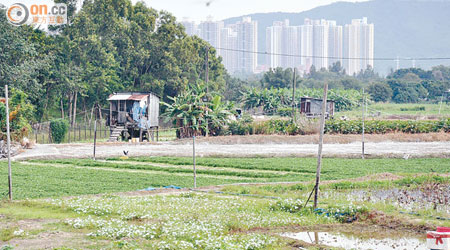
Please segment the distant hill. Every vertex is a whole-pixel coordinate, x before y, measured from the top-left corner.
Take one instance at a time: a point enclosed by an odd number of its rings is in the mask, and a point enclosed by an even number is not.
[[[298,13],[285,13],[281,12],[252,14],[248,15],[258,22],[259,51],[265,51],[265,28],[272,25],[273,21],[290,20],[291,25],[303,25],[304,18],[319,19],[323,18],[337,21],[339,25],[350,23],[352,19],[367,17],[370,22],[375,24],[375,57],[450,57],[450,0],[374,0],[372,1],[355,3],[339,2]],[[396,61],[375,61],[375,69],[384,75],[392,68],[396,67]],[[416,67],[426,67],[441,64],[450,65],[450,60],[445,61],[416,61]],[[242,19],[242,16],[224,20],[227,25]],[[404,61],[400,63],[400,67],[412,67],[412,61]],[[262,55],[259,59],[262,64],[265,59]]]

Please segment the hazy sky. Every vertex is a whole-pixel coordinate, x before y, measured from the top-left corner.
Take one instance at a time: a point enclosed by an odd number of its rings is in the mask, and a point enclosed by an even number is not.
[[[208,16],[212,16],[214,20],[221,20],[226,18],[250,14],[256,13],[275,12],[298,12],[308,10],[318,6],[326,5],[334,2],[338,2],[338,0],[211,0],[144,0],[148,6],[155,8],[159,10],[162,9],[167,10],[176,16],[178,20],[182,20],[185,17],[195,21],[205,20]],[[363,0],[343,0],[349,2],[360,2]],[[210,2],[209,8],[206,6],[206,2]]]
[[[318,6],[326,5],[334,2],[338,2],[338,0],[144,0],[148,6],[160,10],[167,10],[176,16],[178,20],[182,20],[185,17],[193,21],[197,21],[206,20],[207,16],[212,16],[214,20],[221,20],[232,17],[256,13],[275,12],[298,12],[308,10]],[[41,3],[46,3],[53,2],[50,0],[0,0],[1,3],[7,6],[16,3],[32,4]],[[360,2],[365,0],[342,0],[340,1],[355,2]],[[209,7],[205,6],[209,1],[210,3]],[[132,0],[134,4],[138,0]]]

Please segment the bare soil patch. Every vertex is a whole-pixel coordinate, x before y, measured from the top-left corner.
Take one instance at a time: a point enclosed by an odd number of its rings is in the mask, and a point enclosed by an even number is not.
[[[231,136],[205,137],[201,137],[196,140],[200,143],[223,144],[225,145],[238,144],[317,144],[319,139],[317,135],[299,135],[295,136],[281,135],[248,135],[246,136]],[[369,134],[365,135],[366,142],[384,142],[388,141],[397,142],[445,142],[450,141],[450,133],[445,133],[414,134],[397,133],[383,134]],[[347,144],[361,141],[361,135],[345,134],[327,134],[324,138],[324,144]],[[181,139],[173,142],[177,144],[187,144],[192,143],[192,139]]]

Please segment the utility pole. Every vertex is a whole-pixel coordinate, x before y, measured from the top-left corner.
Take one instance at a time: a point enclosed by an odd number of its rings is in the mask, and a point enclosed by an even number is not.
[[[322,159],[323,139],[324,135],[325,119],[327,104],[327,97],[328,85],[329,84],[325,83],[324,88],[323,101],[322,106],[322,110],[320,122],[320,135],[319,139],[318,158],[317,164],[316,179],[315,185],[314,204],[314,209],[318,208],[317,207],[318,201],[318,196],[320,180],[320,176],[322,164]]]
[[[209,92],[209,83],[208,85],[209,81],[209,47],[206,48],[206,52],[205,69],[205,76],[206,90],[207,95]]]
[[[293,82],[292,86],[293,91],[292,96],[292,118],[294,123],[296,123],[296,113],[295,104],[296,106],[295,99],[296,83],[296,69],[294,66],[293,78]]]
[[[205,74],[206,92],[206,98],[210,98],[208,97],[209,91],[209,46],[207,46],[206,51],[205,69]],[[207,118],[206,127],[206,137],[208,137],[209,133],[209,121]],[[208,118],[208,110],[206,110],[206,115]]]
[[[196,188],[196,162],[195,147],[195,134],[193,137],[193,166],[194,182],[194,188]]]
[[[366,158],[365,157],[365,105],[366,107],[365,98],[365,91],[363,87],[362,94],[362,128],[362,159]]]
[[[94,162],[96,159],[96,147],[97,131],[97,115],[95,116],[94,131],[94,143],[93,158]]]
[[[8,89],[8,85],[5,85],[6,112],[6,116],[7,134],[7,146],[8,166],[8,177],[9,191],[8,193],[10,201],[12,201],[12,179],[11,160],[11,155],[10,153],[11,149],[10,144],[11,144],[10,139],[10,130],[9,111],[9,104]]]

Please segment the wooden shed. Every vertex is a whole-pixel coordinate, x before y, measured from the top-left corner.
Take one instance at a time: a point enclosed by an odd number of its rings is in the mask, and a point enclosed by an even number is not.
[[[300,106],[301,114],[304,114],[308,117],[315,117],[320,116],[322,108],[322,104],[323,100],[322,99],[307,97],[302,97]],[[327,100],[327,102],[326,117],[330,117],[334,116],[335,106],[335,102],[331,100]]]
[[[145,138],[149,139],[150,135],[153,140],[153,131],[159,127],[159,112],[160,98],[153,93],[129,92],[122,92],[111,94],[108,99],[110,106],[108,124],[111,128],[111,136],[109,141],[116,141],[120,135],[124,139],[131,139],[137,137],[139,137],[141,141]]]

